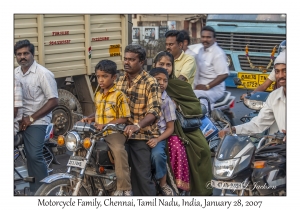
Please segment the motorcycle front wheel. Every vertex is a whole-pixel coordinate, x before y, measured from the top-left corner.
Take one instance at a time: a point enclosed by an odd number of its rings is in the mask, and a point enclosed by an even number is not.
[[[35,194],[35,196],[72,196],[73,191],[71,187],[70,180],[68,179],[60,179],[50,183],[45,183],[39,187],[39,188]],[[85,188],[81,187],[78,192],[78,196],[88,196],[88,194]]]

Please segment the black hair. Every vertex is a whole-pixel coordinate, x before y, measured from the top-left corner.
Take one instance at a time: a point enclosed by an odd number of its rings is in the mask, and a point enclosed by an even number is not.
[[[117,75],[117,66],[115,62],[110,60],[101,60],[95,67],[95,74],[97,70],[104,71],[104,72],[112,75],[113,77],[116,73]]]
[[[17,50],[22,49],[20,48],[28,47],[31,54],[34,56],[34,50],[35,52],[34,46],[31,42],[30,44],[30,41],[26,39],[27,40],[21,40],[17,42],[16,43],[14,46],[14,54],[16,55]]]
[[[145,61],[146,57],[146,53],[145,49],[140,46],[141,45],[135,44],[130,44],[128,45],[127,45],[125,49],[125,53],[128,52],[129,52],[133,53],[138,54],[139,60],[140,61]]]
[[[176,38],[177,43],[183,42],[184,40],[184,34],[177,30],[170,30],[165,33],[165,38],[167,38],[171,36],[175,36]]]
[[[165,74],[168,79],[169,77],[167,70],[163,68],[159,67],[155,68],[152,68],[149,73],[150,75],[154,77],[159,74],[161,73]]]
[[[184,37],[185,38],[183,39],[188,41],[188,45],[190,45],[190,39],[189,32],[185,30],[182,30],[179,32],[183,33]]]
[[[202,31],[209,31],[213,33],[213,37],[214,39],[216,37],[216,33],[213,27],[209,26],[206,26],[202,28],[201,32],[202,34]]]
[[[167,56],[169,57],[173,67],[174,65],[174,57],[170,52],[166,51],[162,51],[158,53],[154,59],[153,63],[155,64],[160,61],[162,57]]]

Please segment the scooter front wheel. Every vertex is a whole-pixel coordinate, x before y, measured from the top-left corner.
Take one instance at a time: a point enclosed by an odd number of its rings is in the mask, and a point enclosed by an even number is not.
[[[60,179],[55,181],[54,181],[51,183],[45,183],[39,187],[39,188],[35,194],[35,196],[72,196],[73,191],[71,187],[70,180],[68,179]],[[88,194],[85,188],[82,187],[79,189],[78,196],[88,196]]]

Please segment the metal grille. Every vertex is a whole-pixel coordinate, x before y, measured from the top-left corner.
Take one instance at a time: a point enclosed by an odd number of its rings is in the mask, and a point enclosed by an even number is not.
[[[284,34],[245,34],[231,33],[219,32],[221,33],[216,33],[216,36],[218,44],[223,50],[240,51],[245,51],[245,46],[248,44],[249,53],[254,52],[258,52],[269,53],[271,54],[273,48],[277,45],[277,48],[281,42],[286,39],[286,35]]]
[[[45,161],[47,165],[47,169],[51,163],[53,159],[53,157],[51,153],[47,147],[45,145],[43,148],[43,156]]]
[[[266,68],[270,61],[270,57],[254,56],[250,56],[251,61],[253,65],[257,66],[261,66],[264,70]],[[245,71],[259,71],[259,69],[257,68],[254,69],[250,68],[250,65],[245,55],[239,55],[238,57],[241,69]],[[272,70],[274,65],[272,64],[270,68],[266,71],[271,72]]]

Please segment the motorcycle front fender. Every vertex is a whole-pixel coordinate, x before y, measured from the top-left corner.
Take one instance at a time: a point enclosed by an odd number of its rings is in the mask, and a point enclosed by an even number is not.
[[[48,183],[48,184],[60,179],[75,179],[76,177],[74,175],[66,173],[56,173],[58,174],[53,174],[49,176],[48,176],[40,181],[40,182],[47,183]]]

